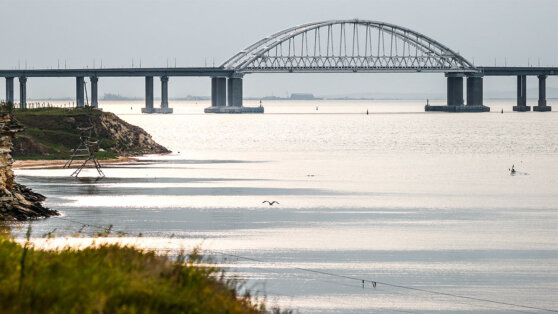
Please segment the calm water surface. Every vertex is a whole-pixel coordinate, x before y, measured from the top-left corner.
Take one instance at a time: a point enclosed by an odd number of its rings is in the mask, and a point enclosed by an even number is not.
[[[103,181],[70,179],[71,170],[55,169],[17,170],[18,180],[48,197],[47,206],[60,210],[65,220],[53,218],[32,223],[37,245],[56,246],[87,244],[92,238],[72,236],[80,230],[89,236],[112,224],[113,230],[125,232],[121,238],[114,237],[106,241],[122,241],[172,254],[199,246],[233,273],[248,280],[249,289],[268,296],[269,303],[306,312],[402,312],[409,313],[448,312],[478,313],[539,312],[543,311],[398,288],[385,283],[547,309],[558,310],[558,113],[511,113],[511,101],[486,101],[494,113],[470,114],[423,113],[423,101],[338,101],[264,102],[265,115],[202,115],[209,102],[173,102],[174,115],[140,115],[141,102],[104,102],[100,106],[151,133],[155,140],[173,150],[171,155],[143,157],[140,163],[107,167]],[[301,268],[379,282],[376,286],[355,280],[306,271]],[[57,239],[46,241],[39,236],[56,228]],[[512,177],[507,170],[514,164],[519,173]],[[272,207],[261,203],[266,199],[280,202]],[[253,260],[232,257],[224,254],[233,254]],[[94,176],[95,172],[89,169],[84,175]]]

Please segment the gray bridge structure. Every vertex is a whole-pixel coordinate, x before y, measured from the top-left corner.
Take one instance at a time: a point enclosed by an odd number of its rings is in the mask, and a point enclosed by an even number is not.
[[[101,69],[49,69],[27,70],[0,70],[0,77],[6,77],[6,102],[14,102],[14,78],[18,78],[20,87],[20,108],[26,108],[26,84],[29,77],[76,77],[76,107],[81,108],[85,107],[84,91],[85,79],[87,76],[90,80],[91,100],[91,107],[98,108],[98,81],[100,77],[145,77],[145,108],[141,108],[143,113],[172,113],[172,108],[168,108],[168,87],[169,77],[173,76],[178,77],[190,77],[188,76],[219,78],[225,79],[234,75],[234,71],[226,70],[216,67],[204,67],[202,68],[121,68],[113,69],[109,68]],[[154,77],[160,77],[161,83],[161,108],[154,108],[154,96],[153,91]]]
[[[558,67],[477,67],[456,52],[431,38],[410,29],[387,23],[354,19],[350,20],[331,20],[300,25],[277,32],[243,49],[218,67],[180,68],[133,68],[75,69],[0,70],[0,77],[6,77],[6,101],[14,102],[14,79],[18,77],[20,88],[20,108],[26,108],[27,78],[32,77],[76,77],[76,107],[84,107],[84,90],[85,78],[89,77],[91,84],[91,107],[98,107],[97,89],[99,77],[127,77],[138,76],[145,77],[145,104],[144,113],[172,113],[168,100],[168,85],[170,77],[185,76],[211,77],[211,106],[205,109],[205,113],[263,113],[263,107],[248,108],[243,106],[242,97],[244,75],[258,73],[444,73],[447,80],[447,106],[425,106],[426,111],[469,112],[483,112],[491,109],[483,104],[483,77],[488,76],[517,76],[517,105],[513,107],[514,111],[530,111],[526,98],[526,76],[537,76],[539,80],[539,100],[533,111],[550,111],[551,107],[546,104],[546,77],[558,74]],[[156,109],[153,105],[153,77],[161,77],[161,107]],[[463,94],[466,79],[466,103]]]

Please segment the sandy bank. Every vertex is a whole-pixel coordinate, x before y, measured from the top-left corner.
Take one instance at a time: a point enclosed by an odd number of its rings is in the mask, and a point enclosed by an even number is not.
[[[18,160],[13,163],[12,168],[16,169],[33,168],[61,168],[68,160]],[[101,165],[113,164],[134,162],[138,159],[131,157],[119,157],[114,159],[99,160]],[[72,163],[72,167],[80,165],[82,161],[77,160]]]

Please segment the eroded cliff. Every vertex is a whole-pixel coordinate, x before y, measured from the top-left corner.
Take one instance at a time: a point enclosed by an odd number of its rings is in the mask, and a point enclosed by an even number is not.
[[[152,139],[151,135],[141,128],[128,123],[121,119],[113,113],[90,109],[42,108],[44,109],[16,110],[14,114],[17,121],[24,126],[25,132],[19,133],[14,142],[14,150],[13,154],[16,159],[67,159],[80,142],[80,133],[78,128],[93,127],[93,140],[100,140],[101,151],[96,154],[98,159],[114,158],[118,156],[136,156],[146,154],[170,153],[168,149],[157,143]]]
[[[35,218],[52,216],[59,213],[42,206],[42,201],[44,201],[45,197],[24,186],[18,184],[14,182],[14,174],[12,170],[12,166],[13,160],[11,155],[12,145],[12,141],[16,134],[24,129],[12,119],[11,115],[7,112],[0,112],[0,220],[25,220]]]

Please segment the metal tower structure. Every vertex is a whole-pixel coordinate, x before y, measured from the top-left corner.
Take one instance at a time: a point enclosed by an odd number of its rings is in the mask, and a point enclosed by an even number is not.
[[[80,143],[78,147],[74,150],[72,155],[68,161],[65,164],[63,168],[69,168],[72,164],[76,157],[87,157],[83,162],[70,176],[77,178],[80,173],[87,164],[88,162],[92,162],[101,178],[105,177],[105,175],[101,169],[101,166],[96,157],[95,154],[99,149],[101,141],[91,141],[90,139],[92,134],[93,126],[88,126],[90,127],[78,128],[81,134],[80,137]]]

